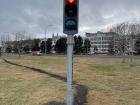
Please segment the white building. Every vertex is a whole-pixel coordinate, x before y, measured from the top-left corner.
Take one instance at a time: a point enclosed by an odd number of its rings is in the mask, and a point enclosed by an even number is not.
[[[105,53],[108,53],[109,47],[109,45],[113,42],[114,38],[113,36],[116,34],[112,32],[104,32],[106,33],[102,32],[98,32],[96,33],[86,33],[86,37],[89,38],[89,39],[91,43],[91,47],[90,52],[91,54],[98,53],[103,53],[101,54]]]
[[[52,39],[52,45],[55,46],[57,41],[58,40],[62,37],[63,36],[61,36],[57,33],[56,37],[53,32]]]

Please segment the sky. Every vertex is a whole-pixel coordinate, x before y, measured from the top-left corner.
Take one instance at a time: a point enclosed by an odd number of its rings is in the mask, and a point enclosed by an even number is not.
[[[13,33],[12,32],[26,31],[31,33],[36,34],[36,37],[44,37],[45,30],[47,33],[47,37],[51,37],[52,33],[58,34],[63,34],[63,0],[0,0],[0,35],[7,32]],[[79,34],[83,36],[85,32],[90,32],[94,33],[98,31],[107,31],[107,29],[113,25],[126,21],[130,21],[135,20],[140,18],[140,0],[78,0],[80,1],[79,10]]]

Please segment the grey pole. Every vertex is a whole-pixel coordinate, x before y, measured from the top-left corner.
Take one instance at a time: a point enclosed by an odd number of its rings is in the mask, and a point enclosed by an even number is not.
[[[73,85],[72,87],[73,81],[73,53],[74,39],[73,35],[68,35],[67,40],[67,105],[73,105]]]

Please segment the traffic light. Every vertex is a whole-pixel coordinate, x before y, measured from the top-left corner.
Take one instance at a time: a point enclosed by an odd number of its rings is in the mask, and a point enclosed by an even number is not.
[[[64,0],[64,13],[63,28],[63,32],[66,34],[71,35],[79,33],[78,32],[78,22],[79,18],[78,20],[79,14],[79,0]]]

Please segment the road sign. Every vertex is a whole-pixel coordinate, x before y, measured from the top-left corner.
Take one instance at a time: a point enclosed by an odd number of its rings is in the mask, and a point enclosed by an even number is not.
[[[64,0],[64,5],[63,9],[64,7],[63,20],[63,32],[68,35],[73,35],[78,33],[78,24],[79,18],[78,20],[79,16],[79,0]]]

